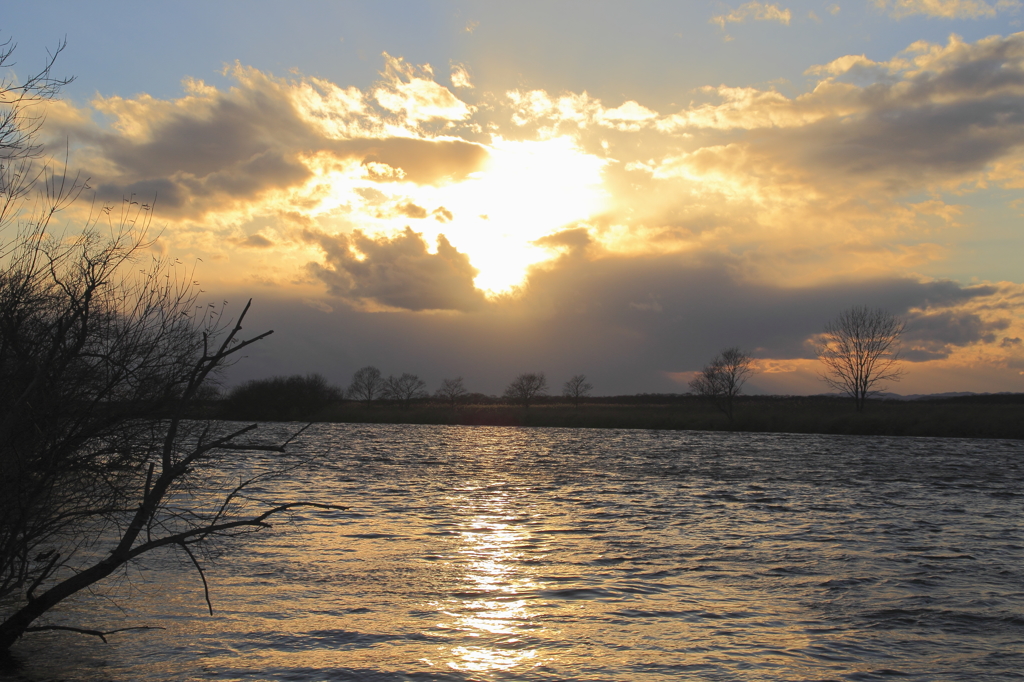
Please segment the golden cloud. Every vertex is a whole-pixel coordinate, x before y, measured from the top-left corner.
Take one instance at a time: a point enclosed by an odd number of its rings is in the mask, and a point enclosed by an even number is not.
[[[875,5],[895,18],[901,18],[913,15],[923,15],[951,19],[968,19],[991,18],[996,16],[1000,12],[1020,9],[1021,3],[1017,0],[998,0],[992,3],[981,0],[875,0]]]
[[[715,24],[724,29],[727,23],[742,23],[749,19],[757,21],[775,21],[788,26],[792,17],[790,9],[782,9],[776,4],[763,3],[756,0],[752,0],[732,10],[726,14],[713,16],[709,23]]]

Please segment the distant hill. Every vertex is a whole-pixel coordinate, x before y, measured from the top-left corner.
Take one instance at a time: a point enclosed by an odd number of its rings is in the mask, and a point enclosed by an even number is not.
[[[1006,392],[989,393],[963,392],[946,392],[933,394],[915,394],[903,395],[892,393],[881,393],[875,398],[890,400],[923,401],[981,402],[1018,403],[1024,402],[1024,393]]]

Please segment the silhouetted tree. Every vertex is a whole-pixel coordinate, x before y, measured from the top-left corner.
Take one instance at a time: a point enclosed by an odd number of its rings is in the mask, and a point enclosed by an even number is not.
[[[538,397],[547,395],[547,383],[543,373],[521,373],[506,388],[504,394],[505,398],[526,408]]]
[[[282,450],[282,445],[238,441],[256,425],[231,430],[190,420],[207,380],[235,354],[271,332],[243,341],[238,336],[247,307],[233,327],[223,327],[220,314],[196,305],[198,293],[191,273],[177,280],[167,264],[158,262],[138,275],[135,256],[146,243],[139,234],[113,229],[113,241],[105,241],[92,229],[69,242],[46,238],[40,229],[12,246],[0,280],[0,591],[0,649],[6,649],[24,633],[56,626],[34,626],[33,621],[68,597],[92,586],[146,552],[165,547],[180,549],[200,569],[194,551],[219,537],[265,526],[266,517],[306,504],[296,501],[259,510],[240,494],[253,479],[227,486],[219,504],[196,492],[216,486],[226,453],[244,450]],[[82,556],[79,550],[104,544],[109,550]]]
[[[40,157],[42,148],[35,137],[43,121],[42,111],[38,105],[57,96],[64,86],[72,82],[73,78],[58,78],[51,74],[57,59],[66,46],[66,42],[62,40],[54,51],[48,53],[48,58],[38,73],[23,73],[21,78],[5,75],[0,80],[0,178],[0,194],[7,209],[13,208],[12,201],[16,201],[31,191],[38,173],[32,173],[34,161]],[[9,69],[14,66],[12,58],[16,45],[11,38],[0,44],[0,69]],[[6,211],[0,213],[0,224],[7,222],[12,214]]]
[[[318,374],[280,376],[246,382],[231,390],[222,407],[223,416],[228,419],[239,419],[292,421],[312,419],[315,415],[329,405],[342,400],[342,392],[338,387],[330,385],[322,375]]]
[[[579,374],[569,379],[563,386],[563,396],[574,400],[574,404],[578,409],[580,398],[587,396],[593,390],[593,386],[587,380],[585,375]]]
[[[233,325],[211,306],[199,306],[194,276],[146,253],[149,207],[129,199],[120,208],[105,206],[97,215],[108,224],[87,223],[78,235],[49,231],[56,215],[74,201],[84,186],[63,172],[30,167],[38,150],[33,138],[37,119],[23,114],[27,98],[51,96],[62,81],[50,79],[47,72],[20,82],[38,85],[27,91],[6,79],[0,82],[0,648],[5,651],[26,632],[61,629],[99,635],[109,634],[71,626],[33,625],[38,618],[74,594],[91,588],[142,555],[161,548],[180,550],[206,579],[195,554],[219,538],[265,527],[268,518],[299,506],[334,507],[306,502],[267,504],[243,496],[246,487],[275,473],[258,474],[249,480],[226,482],[221,475],[231,456],[245,450],[283,451],[285,444],[244,441],[257,425],[233,428],[191,419],[209,381],[234,355],[272,332],[244,340],[239,336],[248,305]],[[10,48],[0,51],[0,67],[8,64]],[[44,188],[35,195],[36,177]]]
[[[384,380],[379,369],[372,366],[366,366],[356,371],[346,393],[350,399],[364,401],[367,405],[380,396],[384,388]]]
[[[836,318],[828,323],[817,347],[817,356],[826,368],[821,377],[829,386],[853,398],[855,402],[857,411],[863,411],[866,399],[884,388],[878,385],[884,381],[899,381],[903,373],[898,364],[900,353],[900,338],[905,328],[905,320],[880,308],[871,309],[866,306],[854,306],[844,311]]]
[[[465,397],[468,393],[464,386],[462,376],[452,379],[444,379],[441,385],[435,393],[436,397],[443,400],[449,404],[450,408],[454,409],[459,401]]]
[[[732,347],[726,349],[701,370],[689,385],[694,394],[709,399],[732,421],[734,398],[740,394],[743,385],[749,376],[753,373],[752,364],[753,359],[737,347]]]
[[[409,409],[413,400],[427,398],[426,384],[416,374],[404,373],[399,377],[390,376],[385,380],[382,392],[382,398],[395,401],[401,404],[403,408]]]

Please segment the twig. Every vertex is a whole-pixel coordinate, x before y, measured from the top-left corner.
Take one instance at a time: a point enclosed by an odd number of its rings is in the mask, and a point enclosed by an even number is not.
[[[265,520],[273,515],[296,508],[303,507],[326,510],[343,511],[348,509],[348,507],[337,505],[306,502],[297,502],[280,505],[254,517],[242,520],[207,526],[186,531],[162,538],[136,546],[127,554],[126,559],[129,560],[156,548],[171,545],[178,545],[199,535],[205,536],[219,533],[225,531],[248,526],[263,527],[269,527]]]
[[[201,578],[204,588],[204,595],[211,617],[213,614],[212,604],[210,596],[208,584],[203,570],[197,559],[183,540],[180,544],[181,547],[189,557],[196,568]]]
[[[126,631],[135,630],[147,630],[156,629],[163,630],[167,628],[156,626],[140,626],[121,628],[108,631],[102,631],[68,626],[50,625],[45,626],[33,626],[25,628],[24,632],[57,631],[68,631],[86,635],[99,637],[104,643],[108,643],[106,636]]]
[[[35,589],[50,575],[54,567],[61,555],[59,552],[55,552],[44,570],[38,575],[29,588],[26,596],[28,601],[31,602],[35,600],[34,593]]]
[[[295,433],[287,440],[281,445],[282,450],[293,441],[306,430],[312,426],[314,422],[308,422],[303,428],[299,430]]]

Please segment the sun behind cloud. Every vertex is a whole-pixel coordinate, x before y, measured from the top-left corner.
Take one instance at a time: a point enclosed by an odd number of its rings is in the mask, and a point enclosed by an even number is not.
[[[536,240],[600,212],[606,202],[600,173],[607,161],[582,151],[569,136],[537,141],[515,141],[496,137],[488,147],[489,158],[484,168],[463,181],[439,187],[410,187],[410,193],[426,205],[443,205],[454,215],[450,222],[423,228],[431,239],[443,233],[457,249],[469,255],[471,263],[480,271],[475,280],[476,287],[491,293],[502,293],[523,282],[528,267],[551,256],[549,252],[532,244]]]

